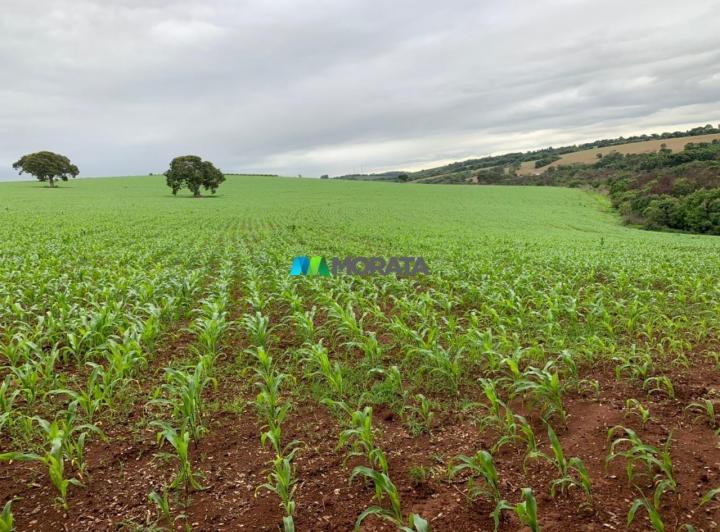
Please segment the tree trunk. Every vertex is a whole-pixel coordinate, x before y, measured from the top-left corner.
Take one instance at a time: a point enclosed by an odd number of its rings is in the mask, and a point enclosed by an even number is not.
[[[201,196],[200,190],[198,190],[194,192],[194,197],[196,198],[200,198]]]
[[[54,181],[52,177],[49,177],[48,180],[49,180],[49,184],[50,188],[55,188],[55,186]]]

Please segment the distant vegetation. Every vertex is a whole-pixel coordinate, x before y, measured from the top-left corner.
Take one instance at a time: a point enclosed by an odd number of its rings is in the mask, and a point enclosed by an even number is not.
[[[438,167],[413,172],[391,171],[374,174],[350,174],[337,177],[339,179],[391,181],[399,181],[399,176],[408,175],[407,182],[461,184],[460,183],[484,182],[484,180],[476,180],[478,173],[488,170],[494,170],[491,174],[498,174],[497,167],[501,167],[502,175],[515,174],[523,163],[530,163],[534,165],[536,161],[546,162],[537,168],[556,161],[563,155],[585,150],[665,139],[672,139],[713,134],[720,134],[720,123],[717,128],[708,124],[685,131],[666,132],[658,134],[646,134],[628,137],[620,137],[555,148],[551,147],[525,152],[516,152],[461,161]]]
[[[227,177],[228,176],[253,176],[274,177],[278,177],[278,174],[260,173],[251,173],[243,172],[239,173],[235,172],[236,173],[227,173],[223,174]]]
[[[221,183],[225,181],[225,175],[209,161],[203,161],[200,157],[192,155],[187,155],[174,158],[170,164],[170,168],[165,173],[167,185],[172,189],[173,196],[182,188],[185,187],[192,191],[194,197],[201,197],[201,188],[209,190],[214,194]]]
[[[520,153],[513,153],[464,161],[417,172],[389,172],[368,176],[357,175],[343,178],[358,179],[387,180],[401,182],[459,184],[542,185],[549,186],[590,187],[608,194],[614,206],[628,223],[637,224],[649,229],[663,229],[720,235],[720,139],[715,138],[710,142],[682,142],[683,138],[705,136],[720,133],[720,128],[707,125],[684,131],[602,140],[585,144]],[[628,144],[653,141],[656,151],[633,153]],[[574,157],[575,152],[617,145],[618,151],[591,152],[583,157]],[[682,139],[670,141],[674,146],[685,146],[682,150],[672,151],[659,139]],[[528,164],[541,171],[519,172],[520,166]],[[566,159],[561,155],[572,153],[567,159],[588,161],[571,164],[562,164]]]
[[[337,177],[336,179],[355,180],[385,181],[398,181],[398,177],[401,175],[408,175],[403,172],[395,171],[390,172],[367,174],[349,174]]]
[[[688,144],[684,150],[676,153],[665,148],[656,153],[642,154],[612,154],[601,158],[593,165],[576,164],[549,169],[543,180],[548,184],[564,185],[573,187],[590,185],[608,191],[613,204],[627,221],[640,224],[651,229],[668,229],[720,235],[720,141],[715,140],[711,143]]]
[[[535,161],[534,162],[534,168],[540,168],[549,165],[557,161],[561,158],[559,155],[555,154],[553,155],[548,155],[541,158]]]
[[[25,155],[13,164],[13,169],[17,170],[20,174],[27,173],[34,176],[39,182],[47,182],[50,188],[56,188],[56,180],[68,181],[68,178],[74,178],[79,174],[79,170],[77,166],[71,163],[68,157],[48,151],[42,151]]]

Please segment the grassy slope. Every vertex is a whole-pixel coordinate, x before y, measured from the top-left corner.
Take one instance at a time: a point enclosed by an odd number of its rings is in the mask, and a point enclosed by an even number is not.
[[[84,226],[89,221],[125,220],[157,218],[159,224],[165,216],[187,219],[189,223],[201,223],[208,216],[224,218],[251,227],[254,223],[292,225],[321,233],[340,233],[348,252],[352,252],[354,241],[363,248],[371,241],[376,248],[399,253],[409,239],[413,245],[441,254],[448,244],[486,245],[490,241],[521,241],[553,247],[560,243],[597,242],[601,238],[619,245],[631,245],[635,242],[665,248],[720,247],[720,240],[706,237],[645,232],[622,226],[610,211],[606,199],[580,190],[553,188],[439,185],[431,187],[417,187],[397,184],[267,177],[229,177],[215,198],[193,199],[185,193],[173,198],[160,176],[75,180],[53,190],[31,181],[0,184],[0,221],[7,228],[25,219],[30,224],[35,215],[51,224],[76,223]]]
[[[597,154],[601,153],[605,155],[612,152],[618,152],[624,154],[630,154],[654,152],[659,150],[662,144],[666,144],[667,147],[673,151],[681,151],[687,143],[692,142],[697,143],[706,142],[710,142],[715,139],[720,139],[720,134],[703,135],[651,140],[652,141],[637,142],[591,149],[574,152],[561,156],[560,160],[556,161],[551,165],[567,165],[577,163],[591,164],[597,161]],[[534,166],[534,161],[522,163],[518,174],[523,175],[529,175],[543,172],[549,165],[536,169]]]

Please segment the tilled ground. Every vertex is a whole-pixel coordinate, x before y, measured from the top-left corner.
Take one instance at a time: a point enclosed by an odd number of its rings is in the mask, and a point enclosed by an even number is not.
[[[128,417],[120,420],[99,419],[109,441],[92,441],[87,452],[88,474],[82,487],[71,487],[67,514],[54,503],[56,495],[43,466],[35,463],[13,463],[0,466],[0,502],[12,499],[17,530],[140,530],[154,526],[180,529],[189,524],[193,530],[278,530],[283,515],[275,495],[257,487],[264,483],[272,453],[259,442],[262,426],[251,403],[255,393],[252,376],[229,355],[218,360],[219,386],[207,392],[207,434],[191,452],[194,468],[203,474],[203,490],[189,493],[190,505],[183,504],[184,493],[171,494],[174,524],[162,520],[147,494],[171,483],[175,465],[157,458],[156,430],[147,421],[156,417],[146,404],[153,390],[163,379],[163,367],[173,360],[192,359],[192,337],[179,326],[162,343],[135,393]],[[550,483],[558,476],[554,466],[543,460],[530,460],[524,470],[524,447],[507,445],[494,454],[503,496],[512,503],[520,501],[522,487],[531,487],[536,495],[542,530],[626,530],[626,513],[641,489],[652,497],[654,479],[641,475],[628,482],[622,457],[605,464],[609,449],[608,429],[619,424],[636,430],[644,442],[660,447],[672,433],[671,453],[679,493],[663,497],[662,515],[669,530],[690,522],[700,531],[716,530],[720,521],[720,502],[698,507],[699,497],[720,484],[720,448],[712,427],[684,409],[691,401],[720,398],[720,375],[699,352],[692,354],[690,369],[670,369],[676,399],[648,395],[638,384],[617,380],[609,366],[583,376],[599,380],[599,398],[570,393],[564,398],[569,421],[566,429],[556,427],[565,455],[581,457],[592,479],[594,505],[589,506],[579,489],[550,497]],[[374,417],[379,445],[387,455],[391,477],[400,490],[404,513],[420,513],[438,531],[493,530],[491,501],[481,498],[470,503],[463,478],[448,480],[447,467],[457,454],[471,455],[481,449],[490,449],[498,437],[491,430],[483,432],[465,416],[453,409],[437,415],[431,434],[411,435],[406,425],[386,407],[375,407]],[[373,487],[349,476],[359,459],[346,460],[346,450],[336,449],[341,427],[327,409],[312,399],[296,399],[283,429],[283,441],[300,440],[303,445],[295,460],[297,486],[296,530],[338,531],[352,529],[358,515],[373,503]],[[544,426],[537,414],[515,400],[510,407],[530,419],[543,452],[551,454]],[[625,400],[635,397],[650,408],[652,419],[643,429],[638,418],[626,416]],[[234,333],[227,340],[226,353],[241,353],[248,340]],[[523,529],[516,515],[505,511],[500,530]],[[375,518],[366,519],[363,530],[393,530],[392,526]],[[647,530],[651,525],[641,510],[631,530]],[[463,396],[470,401],[484,402],[477,389]],[[296,342],[280,335],[279,348],[290,347]],[[411,471],[424,466],[424,479]],[[436,400],[448,400],[435,390]]]
[[[613,460],[606,469],[608,428],[620,424],[636,429],[645,442],[660,446],[672,431],[672,457],[680,495],[664,497],[663,516],[672,528],[690,522],[699,530],[715,530],[720,520],[720,508],[716,502],[698,509],[698,498],[720,483],[720,452],[712,428],[682,411],[687,399],[707,395],[720,388],[720,379],[714,372],[688,371],[674,377],[681,402],[651,401],[643,391],[600,374],[601,399],[567,397],[568,429],[558,434],[567,456],[578,456],[585,462],[593,482],[594,509],[586,507],[582,494],[574,490],[551,499],[548,486],[557,473],[546,461],[529,461],[526,474],[523,470],[523,449],[505,446],[494,456],[506,500],[519,501],[521,487],[532,486],[538,500],[540,520],[543,530],[624,530],[626,513],[638,492],[627,482],[624,459]],[[65,515],[53,505],[55,494],[44,469],[36,464],[13,463],[2,467],[0,499],[16,498],[13,507],[19,530],[109,530],[155,523],[158,514],[146,498],[151,489],[159,490],[172,478],[173,466],[156,458],[157,447],[152,429],[128,430],[139,422],[145,405],[139,403],[128,421],[107,431],[111,443],[94,443],[88,451],[89,474],[84,488],[71,488],[70,509]],[[275,496],[260,489],[272,453],[259,445],[259,423],[250,405],[242,413],[216,412],[210,416],[209,433],[192,452],[196,469],[204,473],[204,490],[192,493],[189,507],[173,506],[175,516],[184,512],[188,518],[176,521],[179,529],[186,521],[195,530],[277,530],[282,516]],[[375,423],[382,435],[379,443],[388,456],[391,477],[400,489],[404,510],[418,513],[430,520],[435,530],[492,530],[491,505],[487,500],[466,501],[464,482],[450,482],[441,471],[452,457],[492,447],[494,434],[481,434],[476,426],[451,414],[440,418],[431,433],[414,437],[389,410],[375,412]],[[358,515],[372,503],[373,490],[360,480],[348,482],[355,461],[345,463],[344,452],[335,449],[340,428],[325,408],[307,400],[293,409],[285,429],[286,438],[302,440],[304,447],[297,457],[297,530],[351,530]],[[638,419],[626,417],[623,408],[628,397],[637,397],[650,406],[652,421],[642,430]],[[248,393],[244,383],[227,381],[210,397],[210,402]],[[410,468],[423,465],[433,473],[426,479],[411,478]],[[521,529],[516,517],[507,511],[501,530]],[[366,530],[392,529],[372,517],[366,521]],[[534,424],[542,448],[550,453],[541,423]],[[652,480],[641,477],[635,480],[650,495]],[[650,526],[642,514],[632,529],[645,530]]]

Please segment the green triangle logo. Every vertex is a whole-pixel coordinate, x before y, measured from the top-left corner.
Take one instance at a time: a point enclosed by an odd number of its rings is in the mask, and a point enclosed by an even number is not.
[[[326,261],[324,257],[320,256],[312,256],[310,259],[309,266],[307,271],[307,275],[311,275],[330,276],[330,272]]]

